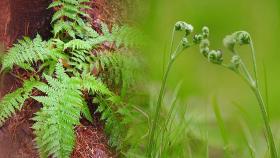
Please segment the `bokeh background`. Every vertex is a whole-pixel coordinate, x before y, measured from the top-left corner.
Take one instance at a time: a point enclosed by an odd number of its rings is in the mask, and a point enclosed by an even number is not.
[[[274,135],[279,148],[280,138],[280,61],[279,43],[280,33],[280,0],[173,0],[146,0],[139,3],[139,13],[136,18],[138,23],[148,38],[147,42],[148,44],[143,54],[146,62],[145,72],[151,82],[156,85],[160,83],[163,71],[164,55],[166,50],[168,54],[171,33],[174,23],[179,20],[185,21],[193,25],[195,29],[194,32],[200,32],[203,25],[210,27],[210,33],[211,49],[224,49],[222,42],[224,36],[240,30],[245,30],[249,32],[253,39],[257,53],[258,69],[265,99],[268,103],[268,110]],[[199,52],[197,48],[193,48],[185,51],[176,62],[168,79],[168,88],[172,90],[182,80],[182,86],[179,95],[180,99],[186,101],[181,106],[189,105],[189,115],[192,115],[197,127],[201,131],[208,133],[209,145],[219,147],[223,144],[220,132],[214,116],[211,104],[211,97],[216,96],[218,100],[227,133],[229,137],[229,144],[239,152],[242,152],[246,145],[244,138],[244,133],[249,133],[251,141],[259,157],[266,153],[266,143],[264,137],[263,124],[257,102],[253,94],[248,87],[238,76],[231,72],[216,65],[210,64]],[[244,59],[247,65],[251,67],[250,53],[249,48],[240,48],[239,52]],[[225,54],[230,53],[225,51]]]

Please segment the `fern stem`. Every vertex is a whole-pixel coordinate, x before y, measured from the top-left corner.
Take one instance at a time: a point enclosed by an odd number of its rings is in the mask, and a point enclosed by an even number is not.
[[[269,146],[271,157],[272,158],[278,158],[276,147],[275,145],[273,136],[270,125],[269,124],[269,116],[267,110],[267,106],[264,101],[259,88],[256,80],[253,80],[250,74],[250,73],[241,74],[237,72],[236,72],[250,87],[251,89],[254,93],[257,99],[261,113],[263,121],[264,121],[266,133],[267,135],[267,139]],[[241,69],[242,67],[243,71],[248,72],[248,70],[244,64],[241,64]]]
[[[241,69],[243,72],[243,74],[238,73],[240,72],[235,71],[242,79],[246,81],[246,82],[254,93],[257,99],[261,113],[264,123],[267,136],[267,141],[269,145],[270,152],[271,158],[278,158],[277,152],[271,128],[269,122],[269,116],[267,110],[267,106],[264,101],[260,91],[258,79],[257,68],[256,55],[255,51],[252,40],[250,43],[252,57],[253,63],[253,65],[254,79],[251,75],[248,69],[242,60],[240,58],[240,63]],[[240,55],[234,50],[233,49],[233,53],[237,55]]]
[[[253,67],[254,75],[256,83],[256,87],[258,88],[259,84],[258,79],[257,68],[256,55],[254,47],[253,41],[250,41],[251,54],[252,54]]]
[[[252,91],[253,91],[258,101],[262,116],[265,126],[267,135],[267,138],[269,145],[270,152],[271,158],[278,158],[276,147],[274,142],[274,138],[272,132],[269,122],[268,114],[266,108],[265,103],[259,89],[256,87],[252,87]]]
[[[243,72],[245,76],[249,81],[249,83],[255,83],[255,82],[250,73],[248,69],[242,59],[240,59],[240,65]],[[233,50],[233,53],[239,56],[240,56],[238,52],[235,50]]]
[[[171,59],[168,63],[168,65],[163,78],[160,91],[159,96],[157,101],[156,110],[154,118],[152,125],[150,138],[149,141],[148,150],[148,154],[150,154],[151,149],[152,151],[154,140],[155,130],[159,117],[160,110],[162,103],[162,101],[166,85],[166,80],[167,82],[168,75],[171,69],[172,65],[174,61],[174,59]],[[149,157],[152,155],[148,155]]]
[[[175,60],[179,53],[178,52],[181,42],[180,42],[177,47],[175,51],[175,52],[169,54],[171,54],[170,58],[168,62],[167,68],[164,73],[163,79],[161,85],[160,91],[156,106],[156,109],[153,122],[152,121],[152,126],[149,140],[148,149],[148,153],[147,151],[148,157],[150,157],[152,156],[151,152],[153,147],[154,142],[155,143],[154,139],[156,126],[158,122],[160,111],[164,94],[164,93],[166,86],[167,79],[170,71]],[[179,51],[180,52],[183,50]]]
[[[257,70],[257,66],[256,62],[255,53],[253,45],[249,44],[251,45],[253,62],[254,71],[255,79],[253,79],[243,61],[241,61],[241,67],[244,71],[245,73],[245,77],[243,78],[246,78],[251,89],[254,93],[257,99],[261,113],[263,121],[264,121],[265,129],[266,129],[267,139],[269,146],[271,158],[278,158],[277,152],[271,128],[269,123],[269,119],[267,111],[267,107],[264,101],[259,88],[258,81]]]
[[[174,42],[175,28],[174,26],[173,28],[171,40],[170,52],[169,57],[170,59],[172,54]]]
[[[265,125],[267,136],[267,140],[269,144],[269,146],[271,158],[278,158],[277,152],[275,144],[274,139],[271,128],[269,122],[269,118],[267,110],[267,106],[264,101],[260,91],[258,80],[257,69],[256,55],[253,43],[251,40],[250,45],[252,55],[253,65],[253,69],[255,77],[255,80],[253,84],[252,82],[251,88],[255,95],[258,101],[262,116]]]

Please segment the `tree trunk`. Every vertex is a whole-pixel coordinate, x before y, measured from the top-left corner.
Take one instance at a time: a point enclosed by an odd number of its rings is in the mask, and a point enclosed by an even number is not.
[[[51,28],[50,23],[52,12],[52,10],[47,10],[48,5],[50,4],[51,0],[1,0],[0,5],[0,42],[4,42],[5,46],[10,46],[18,39],[22,38],[22,36],[26,36],[33,37],[38,33],[45,38],[47,38],[51,35],[50,30]]]

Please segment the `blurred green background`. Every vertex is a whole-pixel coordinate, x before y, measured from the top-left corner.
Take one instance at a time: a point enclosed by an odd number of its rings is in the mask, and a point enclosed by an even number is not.
[[[147,75],[152,83],[159,84],[163,73],[163,58],[165,50],[169,50],[171,32],[175,22],[179,20],[186,21],[194,26],[194,32],[200,32],[203,25],[210,27],[210,34],[211,48],[225,50],[222,43],[224,36],[240,30],[246,30],[251,34],[256,48],[259,74],[262,81],[263,93],[269,105],[269,113],[274,135],[277,138],[275,143],[279,144],[280,132],[280,60],[279,44],[280,30],[280,0],[170,0],[146,0],[139,2],[139,9],[140,13],[136,19],[146,35],[148,36],[148,45],[143,53],[148,66],[144,68]],[[263,124],[257,102],[250,89],[238,76],[231,72],[218,66],[208,63],[206,59],[200,54],[198,48],[193,48],[185,51],[175,63],[168,81],[168,88],[172,89],[181,81],[183,81],[182,88],[179,95],[189,106],[190,113],[198,123],[199,128],[209,133],[209,143],[218,146],[222,144],[222,141],[213,112],[210,99],[213,96],[217,96],[222,113],[222,116],[226,124],[226,130],[230,138],[230,144],[238,148],[242,148],[245,143],[241,126],[248,126],[250,132],[257,151],[261,151],[265,152],[266,146],[262,130]],[[238,50],[248,66],[251,66],[250,54],[249,49],[245,47]],[[265,73],[267,81],[267,96],[265,92]],[[230,53],[225,51],[225,54]]]

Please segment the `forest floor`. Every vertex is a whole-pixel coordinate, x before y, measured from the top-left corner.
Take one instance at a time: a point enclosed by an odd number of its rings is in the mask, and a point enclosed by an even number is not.
[[[34,1],[26,0],[16,0],[12,1],[8,0],[0,0],[0,43],[4,43],[4,49],[10,48],[15,41],[23,36],[34,37],[38,32],[46,39],[51,36],[50,29],[50,21],[53,11],[48,11],[45,9],[50,4],[51,0],[38,0]],[[6,122],[0,129],[0,158],[35,158],[39,157],[34,141],[34,135],[31,127],[33,123],[31,119],[36,111],[40,109],[41,105],[31,101],[27,101],[24,107],[24,109],[8,120]],[[76,145],[71,158],[98,158],[117,157],[117,153],[109,147],[108,140],[104,131],[104,127],[103,122],[100,121],[98,114],[94,114],[94,122],[90,123],[82,119],[81,124],[75,128],[76,136]],[[108,0],[96,0],[89,3],[92,9],[88,11],[92,18],[91,24],[96,30],[100,21],[106,22],[108,24],[119,23],[120,17],[120,3],[116,1],[116,3],[109,2]],[[1,78],[0,89],[0,98],[9,92],[20,86],[20,82],[14,76],[7,74]]]

